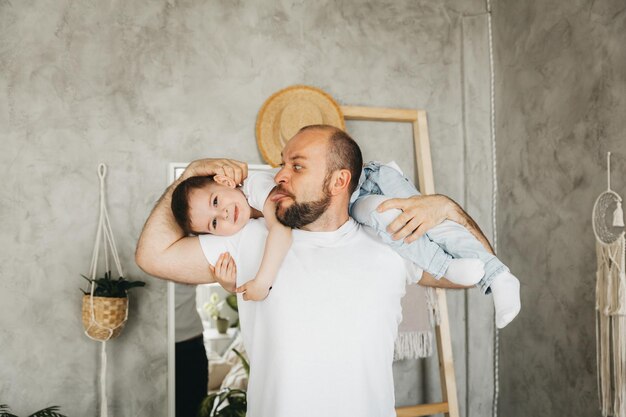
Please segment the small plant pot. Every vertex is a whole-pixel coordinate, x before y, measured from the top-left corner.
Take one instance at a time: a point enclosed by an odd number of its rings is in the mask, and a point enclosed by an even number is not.
[[[217,318],[216,321],[216,326],[218,333],[222,334],[226,334],[229,326],[229,320],[226,318]]]
[[[125,324],[127,317],[128,301],[127,297],[120,298],[102,297],[93,297],[93,317],[92,314],[92,304],[90,295],[84,295],[82,302],[82,320],[85,331],[91,338],[102,341],[109,340],[119,336]]]

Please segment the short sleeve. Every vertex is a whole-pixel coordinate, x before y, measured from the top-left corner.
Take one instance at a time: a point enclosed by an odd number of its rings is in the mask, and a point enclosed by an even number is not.
[[[407,284],[414,284],[418,282],[422,278],[423,270],[415,264],[409,260],[405,260],[406,278]]]
[[[274,177],[278,170],[274,169],[272,170],[254,171],[250,172],[243,184],[242,189],[243,192],[247,198],[249,205],[259,211],[263,211],[264,206],[269,194],[275,186]]]
[[[229,252],[232,256],[236,258],[238,254],[242,231],[241,230],[237,233],[230,236],[217,236],[209,234],[198,235],[201,248],[207,260],[211,265],[215,265],[219,255],[225,252]]]

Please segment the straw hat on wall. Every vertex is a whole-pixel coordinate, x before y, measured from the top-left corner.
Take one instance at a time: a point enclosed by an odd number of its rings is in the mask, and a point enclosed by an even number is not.
[[[309,86],[295,85],[276,92],[264,103],[259,112],[256,125],[256,136],[258,146],[265,161],[272,166],[278,166],[281,161],[281,152],[287,141],[292,137],[304,126],[320,124],[327,124],[345,130],[345,121],[339,106],[331,96],[319,89]]]

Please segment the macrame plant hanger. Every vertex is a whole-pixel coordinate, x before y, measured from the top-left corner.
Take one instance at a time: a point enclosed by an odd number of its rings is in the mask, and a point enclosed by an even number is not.
[[[611,189],[610,151],[607,155],[607,190],[600,194],[593,207],[592,221],[596,242],[597,266],[596,281],[596,338],[598,387],[601,412],[603,416],[626,417],[626,317],[625,234],[623,230],[616,232],[615,227],[624,227],[622,204],[622,198]],[[610,222],[609,211],[614,207]]]
[[[101,358],[100,381],[101,396],[100,407],[100,417],[107,417],[108,413],[107,406],[106,379],[107,362],[106,347],[106,341],[117,336],[128,319],[128,297],[121,301],[124,305],[119,310],[123,317],[118,320],[111,321],[108,317],[97,318],[96,310],[94,306],[95,300],[101,297],[94,297],[95,284],[100,248],[101,243],[103,247],[105,271],[110,272],[109,250],[113,259],[115,266],[120,277],[124,276],[110,222],[106,205],[105,181],[107,169],[105,164],[100,163],[98,167],[98,174],[100,181],[100,205],[99,218],[90,269],[91,286],[89,300],[89,324],[84,333],[93,340],[101,341]],[[120,302],[120,299],[111,299],[112,303]]]

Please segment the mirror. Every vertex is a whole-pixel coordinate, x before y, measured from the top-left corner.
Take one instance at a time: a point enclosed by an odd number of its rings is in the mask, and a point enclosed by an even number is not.
[[[189,285],[168,282],[168,417],[195,417],[198,403],[206,397],[208,390],[219,390],[221,379],[225,377],[226,367],[219,366],[222,355],[226,354],[238,334],[238,314],[227,302],[228,293],[219,284]],[[172,184],[182,173],[189,163],[170,163],[168,167],[168,184]],[[226,329],[218,330],[216,322],[211,316],[211,307],[219,310],[220,317],[227,320]],[[270,165],[249,164],[249,171],[271,169]],[[209,364],[216,369],[209,385],[208,372]]]

